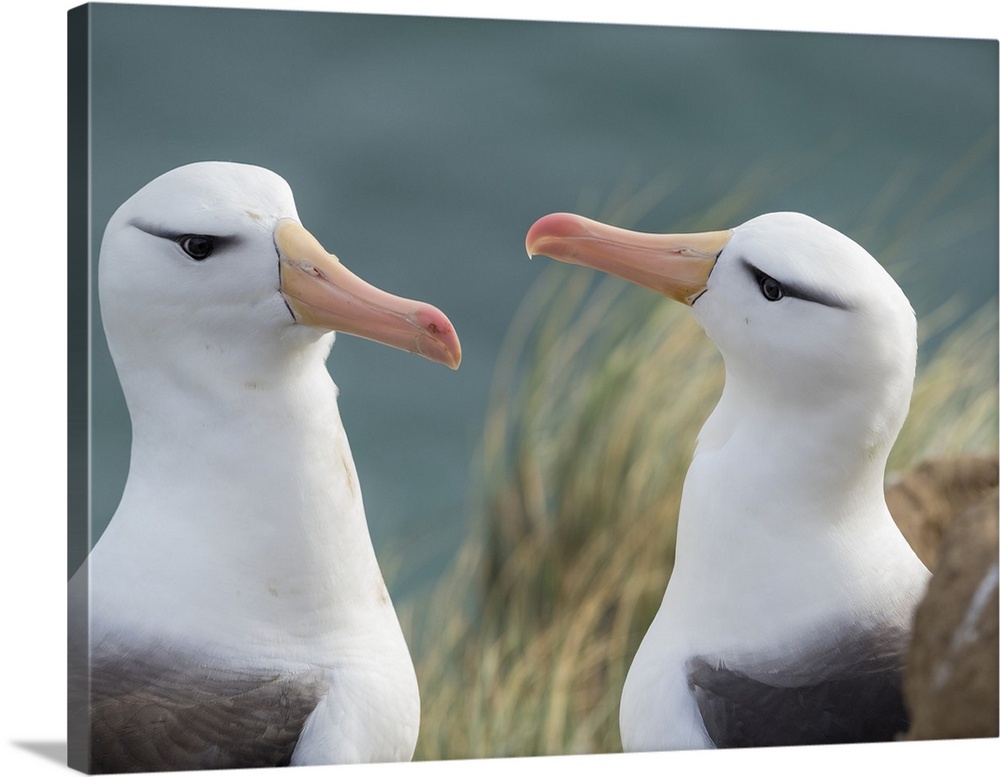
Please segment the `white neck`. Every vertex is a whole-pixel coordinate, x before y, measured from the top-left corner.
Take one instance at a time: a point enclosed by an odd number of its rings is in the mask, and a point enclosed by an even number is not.
[[[849,571],[869,550],[873,533],[888,537],[897,533],[883,501],[883,478],[885,462],[895,431],[874,450],[869,444],[872,434],[865,421],[847,424],[843,407],[775,405],[758,401],[759,395],[728,382],[722,398],[703,429],[685,482],[677,530],[676,563],[664,602],[683,601],[683,609],[707,615],[706,609],[718,608],[719,621],[738,616],[740,608],[769,599],[761,586],[771,586],[772,604],[790,618],[823,611],[813,592],[829,589],[828,581],[850,577]],[[703,598],[703,609],[693,604],[695,598]]]
[[[195,386],[198,371],[171,371],[175,379],[131,367],[125,390],[134,424],[129,478],[117,513],[90,560],[93,600],[103,608],[98,614],[124,613],[144,629],[151,624],[188,636],[200,629],[205,640],[244,631],[248,639],[268,643],[263,624],[285,636],[307,640],[342,631],[346,623],[369,620],[371,607],[383,608],[394,618],[371,545],[357,475],[337,406],[337,391],[319,355],[304,349],[293,364],[252,376],[233,369]],[[138,583],[124,591],[101,573],[109,568]]]

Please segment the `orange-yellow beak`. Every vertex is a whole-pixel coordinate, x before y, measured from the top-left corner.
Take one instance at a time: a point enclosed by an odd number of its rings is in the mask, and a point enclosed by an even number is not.
[[[298,323],[359,336],[414,353],[457,370],[461,360],[461,346],[454,328],[443,312],[428,304],[392,295],[371,285],[347,269],[336,256],[327,252],[312,234],[294,219],[282,219],[274,230],[274,241],[279,254],[281,293]]]
[[[530,229],[526,237],[526,246],[529,256],[545,255],[561,261],[591,267],[646,287],[684,303],[690,305],[706,290],[708,279],[719,255],[732,236],[732,230],[690,234],[665,235],[640,233],[611,226],[573,214],[556,213],[541,217]]]

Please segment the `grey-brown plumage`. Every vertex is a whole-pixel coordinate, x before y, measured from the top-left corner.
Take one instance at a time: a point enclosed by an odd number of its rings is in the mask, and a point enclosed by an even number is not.
[[[327,673],[316,666],[290,664],[280,670],[244,660],[237,663],[197,651],[196,646],[173,645],[123,634],[116,640],[101,640],[89,646],[85,603],[88,572],[86,561],[70,584],[69,656],[69,764],[92,774],[226,768],[288,766],[307,719],[322,697]]]
[[[700,656],[687,661],[688,680],[708,736],[716,747],[751,747],[889,741],[907,729],[908,718],[901,694],[903,656],[907,636],[901,631],[856,635],[847,628],[840,629],[845,638],[782,656],[779,649],[774,658],[741,657],[731,658]]]
[[[288,765],[305,722],[323,694],[322,673],[309,667],[262,675],[251,666],[199,665],[197,656],[163,649],[137,653],[134,648],[110,647],[105,655],[94,657],[90,679],[92,720],[91,743],[91,768],[96,773],[221,768]]]

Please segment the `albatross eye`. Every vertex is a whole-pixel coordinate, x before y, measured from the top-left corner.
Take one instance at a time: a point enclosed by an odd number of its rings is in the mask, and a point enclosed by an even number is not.
[[[774,279],[766,275],[762,275],[759,281],[761,291],[764,297],[770,301],[776,301],[781,299],[784,295],[784,291],[781,284]]]
[[[188,235],[178,240],[179,244],[188,256],[197,261],[202,261],[210,255],[214,249],[215,243],[214,238],[210,236],[200,235]]]

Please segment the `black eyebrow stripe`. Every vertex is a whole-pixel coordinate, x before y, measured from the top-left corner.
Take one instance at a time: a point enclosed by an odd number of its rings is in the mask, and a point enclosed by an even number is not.
[[[786,297],[791,297],[837,309],[850,310],[851,306],[836,298],[826,293],[805,287],[794,282],[790,283],[769,275],[758,268],[745,259],[741,259],[743,266],[747,269],[758,284],[766,277],[772,278],[780,284]]]
[[[132,226],[149,235],[175,241],[177,241],[192,234],[187,232],[178,232],[149,224],[137,219],[130,220],[128,225]]]
[[[170,240],[174,242],[179,242],[185,238],[198,236],[209,237],[215,241],[216,246],[221,247],[240,242],[236,236],[228,235],[219,235],[195,232],[181,232],[152,225],[137,219],[127,222],[132,226],[149,235]]]

